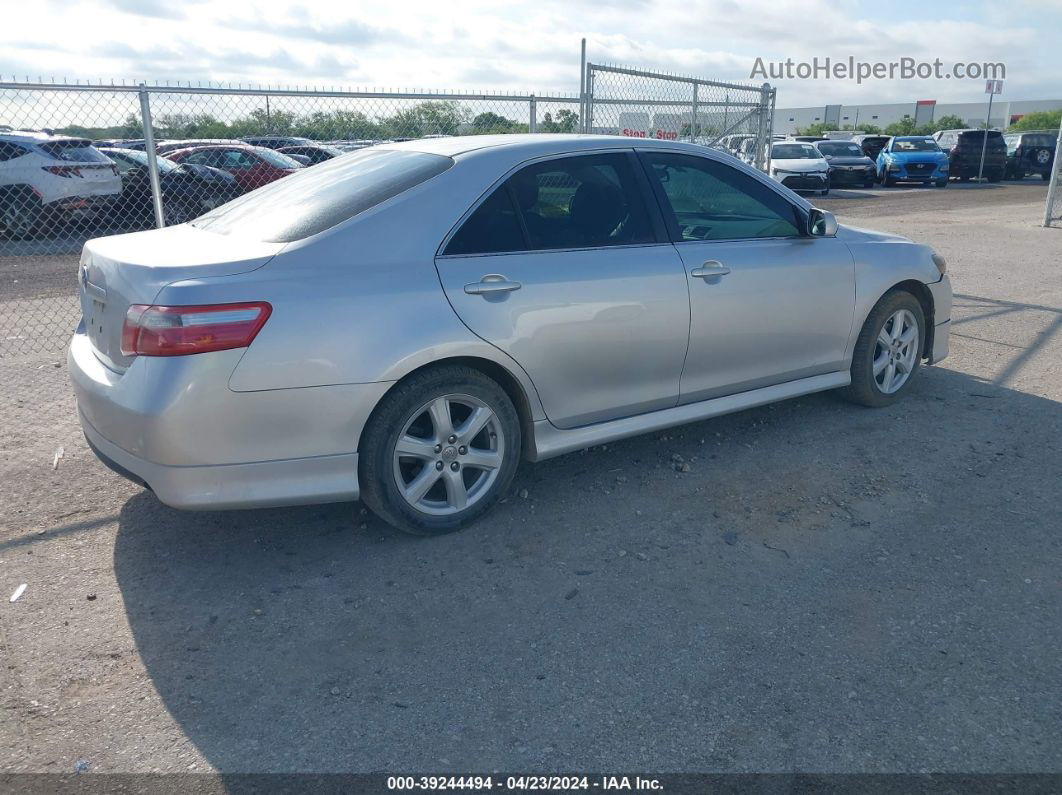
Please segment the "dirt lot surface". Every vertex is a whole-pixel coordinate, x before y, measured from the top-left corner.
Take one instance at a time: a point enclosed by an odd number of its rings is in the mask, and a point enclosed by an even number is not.
[[[848,223],[898,232],[931,244],[948,258],[956,294],[951,358],[922,372],[906,402],[872,411],[820,394],[522,467],[505,503],[473,529],[444,538],[419,540],[395,533],[355,505],[213,514],[180,514],[103,468],[81,441],[61,357],[44,354],[0,359],[0,769],[11,771],[488,771],[492,770],[819,771],[1062,771],[1062,536],[1062,229],[1039,229],[1044,189],[1035,182],[997,187],[836,192],[818,202]]]

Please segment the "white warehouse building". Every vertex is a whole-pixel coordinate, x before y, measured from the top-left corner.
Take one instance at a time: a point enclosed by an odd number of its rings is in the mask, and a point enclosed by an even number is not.
[[[944,116],[953,115],[964,119],[968,127],[978,127],[984,124],[987,107],[987,95],[984,101],[973,103],[938,103],[934,100],[921,100],[917,102],[867,105],[834,105],[811,107],[775,109],[773,129],[775,133],[790,134],[816,123],[828,123],[831,129],[839,129],[849,125],[857,129],[862,125],[872,124],[881,128],[907,118],[915,119],[919,124],[929,123]],[[1003,101],[997,96],[992,104],[990,127],[1004,129],[1025,115],[1032,112],[1062,109],[1062,100]]]

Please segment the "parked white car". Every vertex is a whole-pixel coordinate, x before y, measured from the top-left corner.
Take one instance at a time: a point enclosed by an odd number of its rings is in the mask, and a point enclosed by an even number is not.
[[[824,195],[828,194],[830,185],[829,180],[829,165],[821,153],[811,143],[789,140],[772,142],[770,176],[790,189],[800,191],[817,191]]]
[[[15,130],[0,132],[0,229],[9,236],[18,238],[31,237],[45,219],[63,215],[92,215],[120,194],[122,183],[115,164],[86,139],[28,131]]]

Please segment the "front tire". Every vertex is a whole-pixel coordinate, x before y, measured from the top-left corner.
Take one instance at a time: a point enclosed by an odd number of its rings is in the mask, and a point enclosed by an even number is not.
[[[904,290],[894,290],[882,297],[866,319],[855,346],[851,371],[851,384],[843,390],[843,395],[853,402],[870,407],[884,407],[896,402],[909,388],[920,365],[924,338],[925,319],[921,304],[914,296]]]
[[[360,444],[359,473],[362,500],[376,515],[396,528],[417,535],[439,535],[459,530],[485,514],[508,489],[518,465],[522,443],[519,417],[508,395],[496,382],[472,368],[447,364],[414,375],[386,395],[367,425]]]

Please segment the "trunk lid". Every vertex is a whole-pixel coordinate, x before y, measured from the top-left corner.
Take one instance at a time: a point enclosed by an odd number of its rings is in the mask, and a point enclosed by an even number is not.
[[[135,357],[126,357],[121,352],[121,335],[126,312],[131,304],[152,304],[162,288],[174,282],[189,279],[213,278],[244,273],[259,268],[285,247],[285,243],[266,243],[208,232],[186,225],[180,225],[163,229],[97,238],[87,242],[82,252],[78,275],[83,326],[96,355],[105,366],[119,373],[124,372]]]

